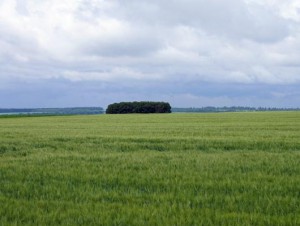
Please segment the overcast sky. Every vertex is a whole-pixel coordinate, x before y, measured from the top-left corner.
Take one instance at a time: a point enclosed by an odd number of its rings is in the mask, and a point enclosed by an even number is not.
[[[146,0],[4,0],[0,0],[0,107],[41,107],[106,106],[113,102],[138,100],[169,101],[173,107],[231,106],[300,107],[300,0]]]

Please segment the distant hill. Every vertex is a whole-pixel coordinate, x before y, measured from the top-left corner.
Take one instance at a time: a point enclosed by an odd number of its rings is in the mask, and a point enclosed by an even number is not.
[[[33,114],[38,115],[42,114],[57,115],[72,115],[91,114],[103,114],[104,112],[103,108],[101,107],[74,107],[72,108],[17,108],[13,108],[9,109],[5,108],[0,108],[0,114],[4,115],[7,114]]]
[[[217,107],[207,106],[209,107],[193,108],[172,108],[172,112],[174,113],[179,112],[193,112],[197,113],[197,112],[201,113],[210,112],[238,112],[257,111],[299,111],[300,109],[300,108],[273,108],[257,107],[259,108],[251,107],[243,107],[239,106],[225,107]]]

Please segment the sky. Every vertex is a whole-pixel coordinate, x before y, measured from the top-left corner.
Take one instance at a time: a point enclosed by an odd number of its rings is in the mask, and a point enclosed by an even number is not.
[[[111,103],[125,101],[167,101],[174,107],[231,106],[272,107],[300,107],[300,0],[135,0],[0,0],[0,108],[61,107],[75,107],[96,106],[105,107]]]

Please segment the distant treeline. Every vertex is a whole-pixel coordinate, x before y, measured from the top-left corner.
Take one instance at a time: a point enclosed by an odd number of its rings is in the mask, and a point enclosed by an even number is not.
[[[76,107],[72,108],[35,108],[11,109],[1,109],[0,107],[0,114],[40,114],[59,115],[71,115],[90,114],[103,114],[104,112],[103,108],[99,107]]]
[[[169,103],[163,102],[151,102],[143,101],[141,102],[125,102],[110,104],[107,108],[106,113],[109,114],[119,114],[138,113],[171,113],[171,107]]]
[[[209,107],[193,108],[172,108],[172,112],[237,112],[256,111],[299,111],[300,109],[300,108],[275,108],[257,107],[259,108],[251,107],[243,107],[239,106],[225,107],[217,107],[207,106]]]
[[[238,106],[228,107],[215,107],[207,106],[209,107],[193,108],[172,108],[172,112],[234,112],[253,111],[299,111],[300,109],[300,108],[275,108],[257,107],[259,108],[251,107],[242,107]]]

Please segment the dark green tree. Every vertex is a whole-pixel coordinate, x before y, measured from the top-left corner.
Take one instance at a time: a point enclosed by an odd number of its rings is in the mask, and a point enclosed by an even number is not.
[[[171,113],[171,107],[169,103],[163,102],[153,102],[143,101],[141,102],[123,102],[111,104],[107,107],[106,112],[108,114],[119,114],[138,113]]]

